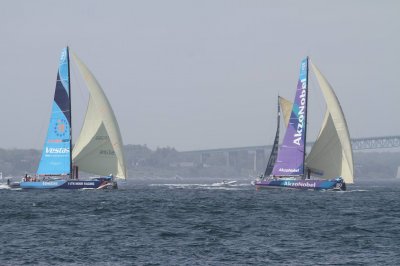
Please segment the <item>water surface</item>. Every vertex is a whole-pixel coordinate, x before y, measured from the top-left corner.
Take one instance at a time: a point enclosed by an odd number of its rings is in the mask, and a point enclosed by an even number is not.
[[[212,182],[169,184],[123,184],[119,190],[107,191],[88,190],[68,191],[57,190],[41,191],[36,190],[28,191],[0,189],[0,265],[222,265],[400,265],[400,205],[399,201],[400,181],[393,180],[378,182],[361,182],[357,185],[349,186],[348,192],[322,192],[287,190],[256,190],[246,182],[228,188]]]

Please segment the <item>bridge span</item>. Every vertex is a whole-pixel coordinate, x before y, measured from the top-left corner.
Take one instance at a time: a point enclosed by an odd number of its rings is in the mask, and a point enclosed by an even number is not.
[[[354,138],[350,140],[352,145],[353,151],[379,149],[396,148],[400,147],[400,135],[396,136],[371,137],[365,138]],[[270,150],[272,147],[272,145],[265,145],[263,146],[248,146],[242,147],[222,148],[201,150],[183,151],[183,153],[208,153],[220,152],[243,151],[254,151],[262,149]],[[315,142],[308,142],[306,146],[312,146]]]
[[[181,153],[196,155],[199,164],[206,165],[212,161],[215,161],[211,158],[215,157],[224,157],[223,161],[225,161],[226,166],[234,167],[239,166],[241,160],[243,162],[243,154],[251,155],[252,159],[251,159],[254,171],[258,171],[264,167],[265,167],[266,156],[270,151],[273,145],[267,145],[263,146],[253,146],[241,147],[225,148],[201,150],[185,151]],[[353,138],[351,141],[353,151],[358,151],[380,149],[385,149],[400,148],[400,135],[397,136],[383,136],[379,137],[357,138]],[[310,146],[315,142],[308,142],[306,146]],[[220,163],[221,158],[217,159]]]

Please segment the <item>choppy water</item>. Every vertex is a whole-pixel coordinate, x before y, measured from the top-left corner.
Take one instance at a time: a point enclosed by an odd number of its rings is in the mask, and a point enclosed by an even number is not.
[[[400,265],[400,181],[366,182],[350,187],[348,192],[325,192],[266,190],[256,191],[252,185],[243,184],[228,188],[213,184],[125,185],[122,189],[111,191],[24,191],[0,189],[0,265],[235,265]]]

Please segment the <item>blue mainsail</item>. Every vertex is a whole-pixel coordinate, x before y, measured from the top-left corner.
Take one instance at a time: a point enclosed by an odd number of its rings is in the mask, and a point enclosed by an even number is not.
[[[46,138],[43,149],[40,163],[37,172],[38,175],[52,175],[71,174],[71,112],[70,89],[69,64],[69,55],[68,46],[62,50],[60,59],[54,98],[50,120]]]

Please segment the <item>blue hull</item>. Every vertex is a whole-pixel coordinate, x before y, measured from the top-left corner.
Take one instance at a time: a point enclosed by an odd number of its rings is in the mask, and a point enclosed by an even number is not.
[[[255,184],[256,188],[284,188],[292,189],[315,190],[346,190],[346,186],[344,182],[340,177],[336,179],[326,180],[266,180],[256,181]]]
[[[61,179],[44,181],[30,182],[21,182],[20,187],[24,189],[96,189],[104,187],[107,187],[108,184],[115,184],[105,179],[99,178],[101,179],[89,180],[65,180]]]

